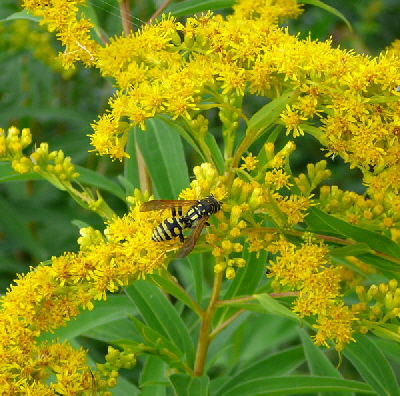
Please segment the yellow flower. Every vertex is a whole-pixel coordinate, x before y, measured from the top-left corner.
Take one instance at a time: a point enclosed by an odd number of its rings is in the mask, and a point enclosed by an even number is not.
[[[311,201],[311,197],[304,197],[293,195],[289,197],[280,197],[277,202],[277,204],[282,213],[284,213],[287,217],[287,223],[293,225],[302,222],[307,214],[307,211],[312,204]]]
[[[255,170],[258,162],[258,161],[257,157],[253,156],[251,153],[245,157],[242,157],[244,164],[241,165],[241,169],[246,169],[249,171]]]
[[[222,82],[221,86],[223,94],[227,94],[233,91],[239,96],[243,96],[246,85],[245,70],[236,66],[232,64],[224,64],[218,72],[219,76],[216,80]]]
[[[265,177],[265,181],[270,188],[274,190],[279,190],[285,187],[288,187],[292,185],[289,181],[290,180],[290,176],[286,174],[283,170],[279,169],[273,169],[273,170],[266,173]]]
[[[353,335],[355,330],[353,324],[357,319],[346,304],[345,306],[343,302],[335,305],[332,305],[326,315],[320,315],[317,320],[317,324],[313,326],[317,329],[318,332],[314,338],[316,345],[322,345],[329,346],[326,340],[333,340],[336,345],[336,349],[340,351],[349,343],[354,340]]]
[[[296,111],[292,110],[289,105],[286,105],[286,111],[284,111],[281,115],[281,119],[284,124],[286,127],[286,134],[293,133],[293,137],[295,138],[299,136],[304,135],[304,131],[301,127],[301,122],[307,120],[307,118],[300,116],[300,114]]]

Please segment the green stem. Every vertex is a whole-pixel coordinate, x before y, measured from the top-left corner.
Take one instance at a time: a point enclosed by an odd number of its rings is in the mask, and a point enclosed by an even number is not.
[[[200,317],[202,317],[203,313],[203,311],[198,303],[196,301],[195,302],[191,296],[184,287],[181,286],[174,276],[172,276],[170,272],[166,271],[165,275],[171,283],[174,283],[177,288],[179,288],[182,293],[186,295],[187,299],[191,301],[191,307],[196,314]],[[161,289],[163,285],[159,285],[155,279],[153,278],[154,283],[158,285]],[[185,303],[185,302],[181,300],[181,301]]]
[[[82,190],[85,192],[81,192],[76,189],[69,183],[68,185],[64,185],[65,189],[76,202],[81,206],[86,209],[93,211],[98,214],[104,219],[111,220],[115,215],[115,213],[101,197],[101,201],[96,200],[92,195],[88,193],[88,190]]]
[[[194,370],[196,376],[200,376],[203,375],[206,359],[208,348],[211,340],[210,331],[213,317],[219,297],[222,282],[223,272],[220,272],[215,275],[213,287],[211,297],[207,308],[204,312],[202,316],[202,320],[201,324],[198,344],[197,348],[196,355]]]
[[[240,309],[232,315],[226,320],[222,323],[210,333],[210,338],[211,340],[220,332],[224,329],[242,314],[247,311],[244,309]],[[243,297],[235,299],[225,300],[221,300],[216,303],[216,307],[231,306],[238,303],[248,302],[256,299],[252,296],[246,296],[248,297]],[[292,296],[297,297],[299,294],[299,292],[283,292],[281,293],[270,293],[269,296],[276,298],[280,298]]]
[[[234,134],[232,129],[227,129],[223,132],[224,142],[224,157],[225,161],[230,160],[232,157],[233,150],[234,144]]]
[[[210,333],[210,339],[212,339],[220,332],[224,329],[236,319],[243,313],[246,311],[243,309],[236,312],[232,315],[225,321],[222,323],[214,330]]]
[[[180,357],[170,351],[166,348],[163,348],[160,352],[160,350],[155,348],[142,345],[140,345],[140,347],[136,350],[134,350],[135,354],[139,356],[140,354],[158,356],[165,356],[167,357],[169,361],[173,361],[180,362],[181,366],[181,369],[185,371],[189,376],[194,376],[195,374],[193,370],[185,363],[180,359]]]

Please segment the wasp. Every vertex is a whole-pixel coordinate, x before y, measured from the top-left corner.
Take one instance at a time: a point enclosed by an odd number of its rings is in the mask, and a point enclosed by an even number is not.
[[[211,215],[217,213],[221,208],[222,202],[217,201],[212,194],[203,199],[199,200],[154,200],[146,202],[141,206],[140,211],[150,211],[164,209],[171,209],[171,216],[158,225],[153,231],[151,240],[159,242],[169,240],[178,236],[182,243],[184,243],[176,258],[184,258],[192,251],[199,237],[204,226],[209,225],[207,221]],[[187,229],[193,229],[185,241],[183,231]],[[183,206],[190,206],[185,215],[183,214]]]

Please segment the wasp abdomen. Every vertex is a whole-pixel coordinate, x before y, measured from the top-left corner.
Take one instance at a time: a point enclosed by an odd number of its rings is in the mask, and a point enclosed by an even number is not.
[[[192,224],[189,220],[184,217],[170,217],[165,220],[161,223],[153,230],[152,239],[154,241],[160,242],[162,241],[171,240],[172,238],[179,237],[181,242],[184,242],[183,230],[187,228],[191,228]]]

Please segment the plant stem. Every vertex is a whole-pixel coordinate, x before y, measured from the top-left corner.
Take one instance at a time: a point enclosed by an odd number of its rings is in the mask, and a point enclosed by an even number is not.
[[[227,320],[222,323],[214,330],[210,333],[210,339],[212,339],[220,332],[224,329],[242,314],[247,311],[243,310],[245,309],[240,309],[242,310],[239,310],[234,314],[227,319]]]
[[[120,12],[124,35],[127,36],[131,33],[133,29],[132,22],[130,16],[131,15],[130,6],[129,0],[124,0],[120,1]]]
[[[201,324],[198,344],[196,353],[196,357],[194,369],[196,377],[203,375],[207,352],[211,339],[210,334],[212,319],[216,308],[216,304],[219,298],[223,274],[223,272],[220,272],[215,275],[213,287],[212,292],[208,306],[206,310],[204,311]]]
[[[163,3],[150,18],[149,21],[150,22],[158,16],[169,4],[173,0],[165,0]]]

